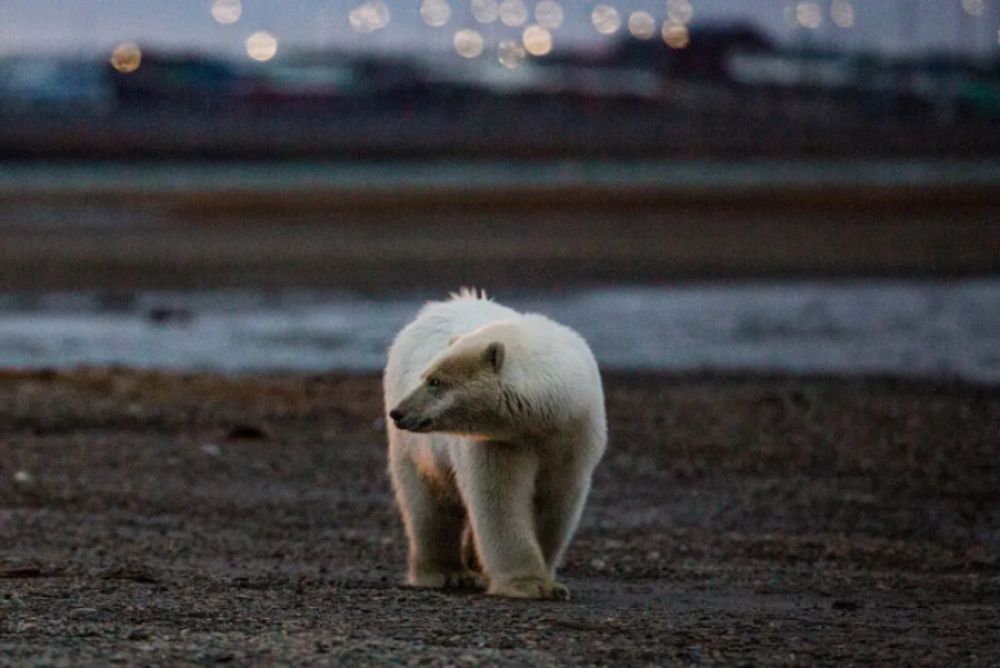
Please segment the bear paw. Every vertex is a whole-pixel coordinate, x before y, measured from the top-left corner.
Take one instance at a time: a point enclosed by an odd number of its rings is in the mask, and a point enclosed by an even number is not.
[[[528,599],[569,600],[570,594],[566,586],[558,582],[544,578],[528,576],[498,581],[490,587],[489,593],[493,595],[514,598]]]
[[[483,588],[483,583],[480,577],[471,571],[461,570],[424,568],[410,572],[407,583],[410,587],[422,588],[445,589],[464,589]]]

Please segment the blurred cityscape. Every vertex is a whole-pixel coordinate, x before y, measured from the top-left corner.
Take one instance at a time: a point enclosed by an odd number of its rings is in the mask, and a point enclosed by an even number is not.
[[[751,22],[692,22],[691,3],[668,3],[668,17],[662,24],[642,10],[623,18],[610,6],[598,5],[591,16],[596,30],[607,35],[603,49],[569,45],[553,49],[556,2],[537,2],[533,23],[527,6],[514,0],[522,11],[523,34],[487,50],[480,32],[470,29],[454,32],[455,53],[302,48],[277,54],[277,40],[266,31],[251,34],[241,59],[221,53],[159,50],[125,42],[106,55],[14,55],[0,59],[0,158],[310,158],[428,156],[467,157],[652,156],[993,156],[1000,153],[1000,52],[920,51],[893,54],[875,49],[837,48],[835,40],[809,40],[809,29],[824,20],[848,29],[855,18],[850,2],[792,4],[792,19],[802,24],[802,40],[779,40]],[[384,3],[369,1],[343,18],[361,31],[377,30]],[[430,26],[448,19],[444,0],[424,0],[420,12]],[[239,17],[240,2],[217,0],[212,7],[217,22]],[[982,2],[962,2],[969,13],[986,11]]]

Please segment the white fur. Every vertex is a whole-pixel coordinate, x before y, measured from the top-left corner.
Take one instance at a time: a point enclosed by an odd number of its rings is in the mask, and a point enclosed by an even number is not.
[[[603,391],[597,365],[586,342],[572,330],[539,315],[518,313],[465,289],[448,301],[429,303],[397,337],[390,349],[384,380],[386,414],[424,384],[423,374],[450,356],[473,356],[498,341],[504,352],[498,380],[506,390],[506,402],[454,389],[443,407],[458,401],[498,404],[480,407],[501,416],[486,429],[464,428],[462,434],[405,432],[388,420],[389,470],[409,540],[409,584],[417,586],[441,587],[468,583],[471,575],[461,556],[462,535],[467,523],[490,593],[515,597],[564,598],[569,592],[555,580],[555,571],[577,525],[590,485],[592,472],[604,452],[607,437]]]

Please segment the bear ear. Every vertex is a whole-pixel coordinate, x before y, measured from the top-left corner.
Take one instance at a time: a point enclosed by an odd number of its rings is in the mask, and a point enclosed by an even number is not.
[[[494,341],[487,346],[483,354],[484,361],[490,365],[495,372],[499,372],[503,364],[505,355],[505,348],[502,342]]]

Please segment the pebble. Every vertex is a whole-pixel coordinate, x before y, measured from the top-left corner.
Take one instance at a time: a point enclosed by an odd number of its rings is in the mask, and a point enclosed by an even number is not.
[[[207,455],[216,458],[221,455],[221,449],[217,444],[208,443],[201,446],[201,451]]]
[[[15,482],[19,484],[27,485],[33,483],[33,477],[28,471],[24,470],[18,470],[13,477]]]
[[[601,559],[592,559],[590,563],[591,567],[597,570],[603,570],[607,565],[605,561]]]
[[[97,608],[83,607],[71,609],[68,614],[69,619],[77,619],[90,618],[96,616],[98,612]]]
[[[268,434],[262,427],[250,424],[238,424],[231,428],[227,436],[228,440],[268,440]]]
[[[847,600],[837,600],[833,602],[831,607],[835,610],[846,611],[858,611],[862,606],[861,604],[855,601]]]
[[[225,651],[210,651],[203,654],[202,658],[209,663],[229,663],[235,659],[235,654]]]
[[[9,608],[20,608],[24,607],[24,602],[16,593],[7,593],[0,597],[0,609]]]

